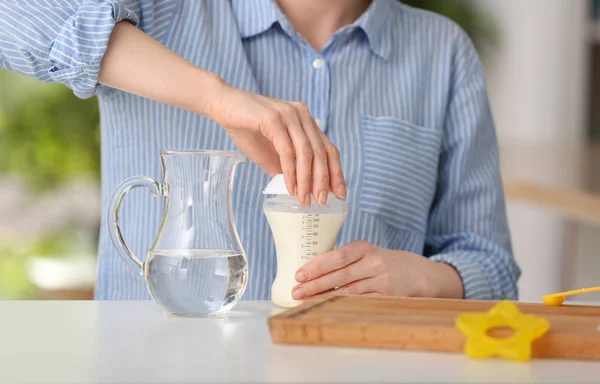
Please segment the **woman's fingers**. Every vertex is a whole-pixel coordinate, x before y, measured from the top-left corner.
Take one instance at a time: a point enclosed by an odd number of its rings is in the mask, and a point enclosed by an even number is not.
[[[352,295],[379,296],[383,296],[382,292],[376,290],[378,283],[378,278],[371,277],[362,280],[356,281],[345,286],[343,286],[320,293],[313,296],[308,296],[303,299],[305,300],[327,296]]]
[[[334,291],[334,295],[353,295],[376,294],[381,294],[380,283],[381,278],[378,276],[376,277],[372,277],[361,280],[355,281],[346,285],[340,287]]]
[[[305,283],[312,280],[315,280],[335,271],[342,269],[358,261],[372,252],[375,248],[367,242],[363,241],[355,241],[329,252],[319,255],[298,269],[296,276],[296,281]],[[374,268],[371,264],[370,268]]]
[[[305,206],[310,206],[313,175],[312,176],[313,153],[313,148],[302,126],[295,108],[288,104],[288,109],[285,110],[285,121],[287,130],[295,151],[296,171],[298,198],[301,204]]]
[[[313,296],[327,292],[337,287],[342,287],[351,286],[355,282],[376,276],[376,271],[371,270],[369,262],[364,259],[360,259],[354,263],[342,268],[322,276],[318,279],[312,280],[297,286],[292,292],[292,297],[297,300],[307,297]]]
[[[267,124],[261,131],[262,135],[272,142],[273,146],[278,154],[287,189],[293,195],[297,195],[296,161],[295,163],[296,156],[295,149],[284,122],[283,116],[279,113],[273,113]],[[265,148],[255,148],[259,151],[266,150]],[[263,165],[263,169],[267,169]],[[275,175],[269,175],[272,177]]]
[[[338,148],[332,144],[328,137],[321,131],[320,133],[325,147],[328,159],[329,175],[329,185],[332,191],[337,197],[342,199],[346,198],[347,193],[340,155]]]
[[[380,291],[379,287],[380,285],[379,281],[379,277],[372,277],[360,280],[359,280],[329,291],[311,297],[309,298],[328,295],[332,296],[341,295],[376,295],[380,296],[383,295]]]
[[[327,152],[324,144],[322,140],[322,135],[320,130],[313,118],[311,116],[308,107],[301,103],[293,103],[298,112],[299,119],[302,124],[303,129],[313,149],[312,174],[312,194],[317,202],[322,205],[326,205],[329,188],[329,172]]]

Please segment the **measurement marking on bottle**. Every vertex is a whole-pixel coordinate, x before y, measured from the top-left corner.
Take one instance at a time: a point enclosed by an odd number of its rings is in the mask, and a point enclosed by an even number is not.
[[[303,254],[302,259],[306,260],[310,260],[317,256],[317,252],[314,251],[314,247],[318,245],[318,232],[316,231],[319,227],[319,223],[320,219],[319,214],[304,214],[302,222],[302,249],[304,250]]]

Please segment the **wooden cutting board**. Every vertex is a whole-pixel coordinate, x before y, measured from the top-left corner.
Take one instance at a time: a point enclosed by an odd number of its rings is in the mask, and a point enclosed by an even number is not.
[[[486,312],[498,302],[486,301],[382,297],[367,296],[338,296],[312,300],[269,318],[270,336],[275,343],[417,350],[462,353],[465,337],[455,326],[455,320],[459,314],[469,312]],[[532,303],[515,303],[521,312],[546,318],[550,323],[550,331],[532,343],[532,357],[586,359],[600,360],[600,307],[569,305],[553,307]],[[494,329],[487,333],[495,337],[505,337],[511,334],[510,330]]]

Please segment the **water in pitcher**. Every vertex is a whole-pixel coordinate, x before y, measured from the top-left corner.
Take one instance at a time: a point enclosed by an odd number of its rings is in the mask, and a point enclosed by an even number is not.
[[[156,250],[149,253],[145,266],[145,272],[148,288],[153,298],[164,308],[169,308],[172,314],[217,314],[228,311],[239,299],[244,290],[248,275],[248,268],[246,258],[238,252],[226,251],[182,249],[184,250]]]
[[[222,151],[160,150],[160,161],[163,172],[163,181],[159,182],[147,176],[136,176],[126,179],[117,187],[109,204],[110,219],[107,223],[111,239],[118,254],[136,274],[144,276],[148,291],[164,312],[171,315],[196,317],[223,316],[237,304],[246,289],[248,276],[247,258],[236,230],[233,207],[233,187],[235,168],[245,160],[239,153]],[[121,206],[127,193],[136,188],[144,188],[157,197],[164,198],[164,207],[158,231],[144,261],[139,259],[126,244],[121,231],[119,219]]]

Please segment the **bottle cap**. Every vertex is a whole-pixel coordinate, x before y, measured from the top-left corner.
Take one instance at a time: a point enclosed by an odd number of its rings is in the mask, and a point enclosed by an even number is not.
[[[280,195],[291,196],[285,184],[284,175],[282,174],[277,174],[269,183],[266,187],[263,192],[264,195]],[[346,204],[344,200],[337,198],[332,192],[328,192],[328,205],[335,204]]]
[[[290,195],[285,184],[284,175],[282,174],[278,174],[271,180],[263,192],[263,194],[268,195]]]

